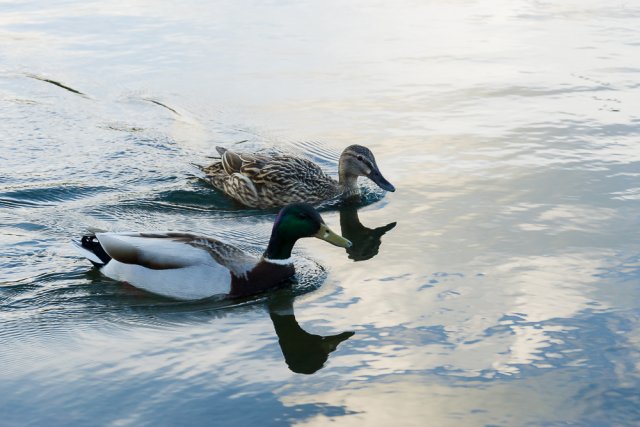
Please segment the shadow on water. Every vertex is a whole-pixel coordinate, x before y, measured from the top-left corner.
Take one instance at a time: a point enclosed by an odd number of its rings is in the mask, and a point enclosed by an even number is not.
[[[361,223],[358,214],[358,207],[347,205],[340,209],[340,218],[341,234],[352,242],[353,246],[346,249],[349,258],[355,261],[362,261],[370,259],[378,254],[381,243],[382,236],[395,227],[398,223],[394,222],[375,228],[368,228]]]
[[[280,347],[286,363],[290,370],[296,373],[307,374],[312,374],[321,369],[331,353],[336,350],[339,344],[353,336],[356,332],[346,331],[335,335],[323,336],[312,334],[304,330],[299,324],[295,317],[293,307],[294,295],[288,291],[272,294],[267,304],[272,322],[277,335]]]
[[[260,310],[266,308],[272,321],[279,345],[286,364],[293,373],[312,374],[323,368],[330,354],[336,350],[339,344],[353,336],[356,332],[348,331],[333,335],[323,336],[309,333],[300,326],[295,316],[293,304],[296,297],[318,288],[324,280],[326,274],[324,269],[311,261],[311,265],[301,268],[297,265],[298,271],[293,279],[282,284],[279,288],[260,294],[235,300],[223,298],[213,298],[197,302],[184,302],[178,303],[168,300],[155,302],[154,307],[163,306],[165,310],[175,313],[182,312],[191,316],[196,312],[204,314],[208,317],[212,314],[217,315],[226,315],[232,311]],[[319,269],[314,272],[314,267]]]

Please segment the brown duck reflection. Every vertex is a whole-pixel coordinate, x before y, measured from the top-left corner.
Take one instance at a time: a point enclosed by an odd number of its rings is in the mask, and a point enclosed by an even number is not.
[[[381,237],[396,226],[396,221],[383,226],[372,229],[365,227],[359,220],[357,209],[355,206],[344,206],[340,211],[340,215],[341,235],[351,241],[353,245],[346,250],[350,259],[357,261],[367,260],[377,255],[381,244]]]
[[[337,348],[339,344],[352,336],[355,332],[351,331],[343,332],[337,335],[323,336],[308,333],[298,324],[293,311],[293,295],[286,293],[273,296],[268,303],[269,311],[286,364],[294,372],[304,374],[312,374],[321,369],[331,353]]]

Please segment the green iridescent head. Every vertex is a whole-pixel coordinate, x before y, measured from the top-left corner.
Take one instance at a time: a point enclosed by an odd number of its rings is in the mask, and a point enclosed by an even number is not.
[[[301,238],[308,237],[315,237],[333,244],[337,246],[347,248],[351,246],[351,242],[332,231],[324,222],[321,216],[311,205],[303,203],[287,205],[279,213],[274,222],[270,241],[267,249],[265,253],[265,257],[271,259],[285,259],[291,257],[291,250],[296,241]]]

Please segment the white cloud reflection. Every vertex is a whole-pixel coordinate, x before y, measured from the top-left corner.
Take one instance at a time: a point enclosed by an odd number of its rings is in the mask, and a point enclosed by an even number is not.
[[[352,373],[356,378],[424,370],[444,370],[456,376],[489,378],[498,375],[515,375],[524,366],[546,367],[549,358],[558,359],[552,363],[564,363],[575,355],[557,355],[552,346],[562,343],[561,336],[573,328],[563,326],[562,320],[578,316],[583,310],[594,307],[593,292],[602,263],[602,254],[587,254],[582,252],[542,256],[514,257],[484,262],[489,266],[482,276],[470,277],[463,275],[441,273],[422,279],[410,276],[390,281],[366,279],[364,271],[352,271],[344,277],[341,299],[352,302],[347,310],[326,312],[327,307],[319,308],[302,304],[298,314],[311,321],[330,318],[334,329],[344,328],[348,325],[364,325],[365,329],[360,336],[364,345],[357,354],[335,354],[331,362],[333,367],[356,365]],[[368,336],[366,330],[386,332],[375,338]],[[419,282],[429,285],[429,279],[434,283],[415,292]],[[606,309],[600,301],[595,308]],[[388,332],[393,339],[384,339]],[[358,340],[358,333],[352,340]]]

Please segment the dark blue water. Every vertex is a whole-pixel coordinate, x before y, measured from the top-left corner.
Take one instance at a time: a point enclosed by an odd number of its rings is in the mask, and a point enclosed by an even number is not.
[[[318,425],[437,425],[442,426],[635,425],[640,423],[640,122],[639,7],[634,3],[590,0],[556,3],[535,1],[323,2],[84,2],[4,1],[0,11],[0,425]],[[334,174],[339,151],[354,142],[368,146],[397,192],[384,195],[363,181],[367,199],[357,206],[326,206],[322,214],[328,224],[358,244],[349,252],[308,238],[296,247],[298,275],[290,287],[233,303],[218,299],[185,304],[153,296],[101,276],[67,243],[89,229],[191,231],[227,239],[255,253],[265,248],[275,212],[242,209],[203,182],[195,165],[211,162],[217,145],[246,150],[293,151],[310,157]]]

